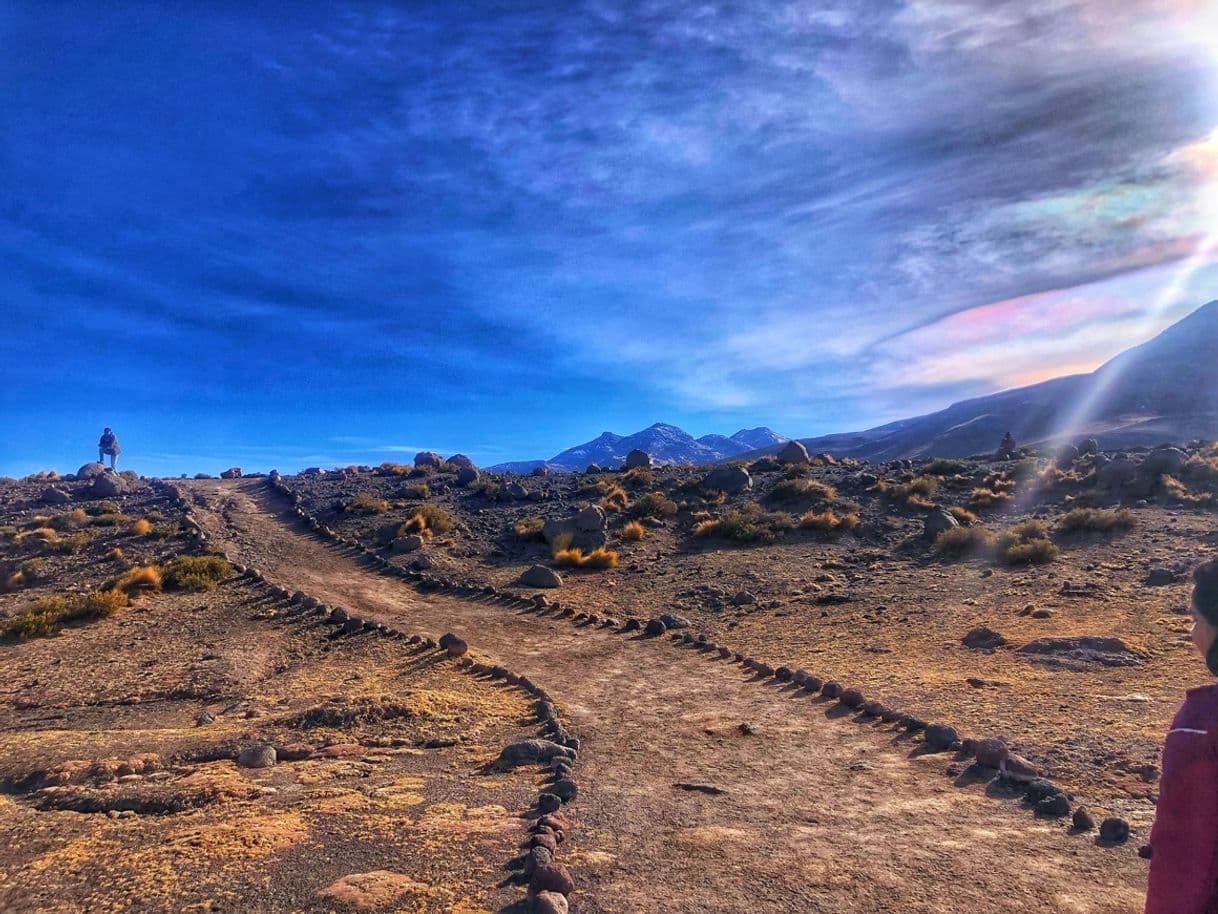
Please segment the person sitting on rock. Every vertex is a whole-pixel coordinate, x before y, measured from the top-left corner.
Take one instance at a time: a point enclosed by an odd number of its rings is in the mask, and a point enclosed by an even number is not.
[[[1218,683],[1189,690],[1166,735],[1156,815],[1149,842],[1152,851],[1145,914],[1204,914],[1218,910]],[[1191,607],[1193,617],[1192,642],[1204,659],[1211,673],[1218,677],[1218,560],[1212,560],[1195,570]]]
[[[103,464],[105,455],[109,455],[110,459],[110,468],[115,470],[116,459],[120,452],[120,448],[118,444],[117,439],[111,428],[105,427],[98,444],[99,454],[98,462]]]

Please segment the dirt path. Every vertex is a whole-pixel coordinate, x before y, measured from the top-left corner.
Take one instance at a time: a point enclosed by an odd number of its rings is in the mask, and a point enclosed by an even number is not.
[[[1121,849],[1098,848],[1090,837],[1066,835],[1063,824],[1040,822],[1011,802],[987,798],[980,786],[956,787],[944,773],[950,755],[910,757],[910,748],[889,729],[834,719],[833,704],[755,682],[739,667],[658,641],[576,628],[568,622],[452,597],[420,595],[403,583],[367,569],[290,521],[284,501],[252,480],[191,484],[209,498],[200,520],[216,541],[287,588],[297,588],[367,616],[436,635],[451,630],[467,638],[473,647],[542,684],[553,695],[570,730],[582,738],[575,847],[563,856],[577,874],[576,909],[582,912],[913,912],[998,911],[1140,912],[1146,865],[1136,857],[1137,838]],[[676,782],[708,782],[726,791],[717,797],[674,789]],[[737,727],[748,720],[756,734],[743,736]]]

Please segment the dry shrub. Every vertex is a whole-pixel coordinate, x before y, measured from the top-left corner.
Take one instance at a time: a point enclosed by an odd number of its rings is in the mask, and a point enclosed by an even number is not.
[[[118,590],[130,597],[144,594],[160,592],[162,585],[162,577],[161,570],[154,566],[139,566],[129,570],[114,582],[112,589]]]
[[[611,512],[624,511],[628,503],[628,493],[621,487],[603,480],[598,483],[597,490],[604,493],[597,503],[605,510]]]
[[[78,507],[70,511],[59,515],[49,520],[48,526],[60,531],[70,530],[79,528],[87,524],[89,520],[88,516],[84,510]]]
[[[971,526],[977,524],[979,520],[978,516],[972,512],[960,506],[951,506],[947,510],[960,525],[967,526]]]
[[[944,459],[933,459],[921,469],[923,473],[935,476],[952,476],[966,472],[969,468],[969,464],[963,461]]]
[[[501,490],[499,483],[489,478],[482,478],[468,488],[473,492],[485,498],[494,500],[499,498]]]
[[[646,467],[634,467],[624,473],[622,478],[626,485],[636,488],[643,488],[653,485],[654,481],[654,477],[650,468]]]
[[[623,526],[621,536],[623,540],[635,542],[643,540],[645,536],[645,528],[639,521],[629,521]]]
[[[1011,500],[1011,495],[1007,492],[982,486],[974,488],[969,498],[970,507],[978,509],[988,508],[1007,503]]]
[[[426,504],[411,506],[408,510],[412,512],[412,516],[399,529],[397,536],[407,535],[411,533],[445,533],[450,531],[455,524],[448,512],[438,506]]]
[[[115,588],[95,591],[85,596],[73,598],[67,601],[66,607],[59,617],[59,621],[66,622],[86,621],[111,616],[129,604],[129,597],[123,590]]]
[[[618,563],[618,552],[599,547],[585,554],[582,550],[576,547],[570,547],[557,550],[553,553],[554,563],[560,567],[570,567],[604,569],[611,569],[616,567]]]
[[[125,514],[121,513],[104,513],[92,517],[91,523],[93,526],[110,527],[127,526],[132,522],[132,518]]]
[[[429,486],[425,483],[416,483],[407,486],[403,489],[401,495],[406,498],[416,500],[428,498],[430,493]]]
[[[110,589],[95,591],[86,595],[77,595],[69,598],[57,597],[43,598],[9,620],[0,631],[0,639],[21,641],[54,635],[64,624],[110,617],[128,604],[127,595],[120,590]]]
[[[1178,479],[1169,475],[1162,475],[1161,481],[1165,495],[1173,501],[1180,504],[1203,505],[1213,505],[1215,496],[1209,492],[1193,493],[1185,483]]]
[[[860,522],[858,515],[853,513],[838,514],[831,510],[826,510],[822,512],[808,512],[802,515],[799,520],[799,528],[827,533],[849,532],[857,528]]]
[[[787,512],[766,512],[757,502],[747,502],[739,509],[729,511],[717,520],[709,520],[698,523],[693,530],[694,536],[723,538],[739,542],[768,544],[775,542],[796,525],[794,519]]]
[[[35,528],[18,533],[15,539],[20,542],[30,539],[35,540],[47,545],[57,543],[61,538],[58,531],[50,527],[35,527]]]
[[[39,608],[37,603],[35,606],[18,613],[8,620],[0,631],[0,638],[11,641],[25,641],[35,638],[48,637],[58,632],[57,616]]]
[[[203,556],[178,556],[161,567],[164,587],[169,590],[196,592],[211,591],[217,583],[231,573],[231,566],[223,557],[215,555]]]
[[[660,492],[650,492],[639,497],[630,507],[629,512],[630,516],[635,518],[648,517],[655,517],[659,518],[675,516],[679,506]]]
[[[1042,522],[1035,520],[1026,520],[1012,526],[999,537],[996,546],[996,558],[999,563],[1007,566],[1050,563],[1059,553],[1059,548],[1048,539],[1048,530]]]
[[[934,551],[943,558],[954,559],[978,554],[989,548],[994,542],[994,536],[983,527],[977,526],[951,528],[943,531],[935,538]]]
[[[372,515],[382,514],[388,511],[389,505],[387,501],[370,495],[366,493],[358,493],[346,509],[351,512]]]
[[[1015,481],[1007,477],[1004,472],[998,472],[989,474],[983,478],[982,487],[988,488],[997,492],[1009,492],[1015,488]]]
[[[27,583],[25,576],[20,570],[14,570],[5,575],[2,583],[0,583],[0,592],[9,593],[15,592],[25,586]]]
[[[114,561],[121,561],[125,555],[121,548],[115,547],[108,552],[108,558]]]
[[[831,504],[836,500],[837,494],[834,488],[820,481],[796,478],[798,479],[785,479],[777,483],[771,491],[769,497],[772,501],[787,502],[809,499]]]
[[[417,475],[413,473],[415,468],[409,465],[388,461],[381,463],[379,467],[384,473],[398,476]]]
[[[79,552],[91,541],[91,537],[88,533],[82,532],[76,532],[55,542],[48,544],[51,551],[61,554],[74,554]]]
[[[142,518],[133,522],[129,528],[129,534],[137,536],[146,536],[152,531],[152,525],[149,520]]]
[[[1064,534],[1083,532],[1124,532],[1136,526],[1137,521],[1133,512],[1127,509],[1107,509],[1082,507],[1073,509],[1061,517],[1057,525],[1057,533]]]
[[[543,539],[542,532],[544,525],[544,518],[535,516],[517,521],[513,526],[513,530],[516,536],[521,539],[530,541]]]

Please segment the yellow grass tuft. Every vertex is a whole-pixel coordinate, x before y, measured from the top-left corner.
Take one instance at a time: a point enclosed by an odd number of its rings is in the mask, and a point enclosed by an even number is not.
[[[1075,508],[1062,516],[1057,525],[1057,532],[1064,534],[1082,532],[1123,532],[1131,529],[1137,525],[1136,516],[1129,509]]]
[[[129,529],[130,535],[141,536],[146,536],[152,531],[152,523],[144,517],[132,523]]]
[[[800,517],[799,524],[801,529],[810,530],[827,533],[850,532],[859,526],[860,520],[857,514],[852,512],[840,514],[828,509],[821,512],[807,512]]]
[[[113,589],[120,590],[129,597],[160,592],[163,583],[161,570],[154,566],[140,566],[131,569],[122,575],[115,583]]]
[[[643,540],[645,536],[645,529],[641,523],[637,521],[630,521],[623,526],[621,536],[623,540],[635,542]]]

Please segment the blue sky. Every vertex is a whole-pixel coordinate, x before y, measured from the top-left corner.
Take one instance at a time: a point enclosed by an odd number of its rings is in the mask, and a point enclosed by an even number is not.
[[[626,434],[662,419],[700,435],[762,424],[799,436],[866,427],[997,389],[1093,366],[1218,295],[1218,198],[1218,12],[1199,0],[877,2],[365,4],[6,4],[0,11],[0,268],[0,415],[8,431],[0,475],[84,463],[103,424],[116,428],[128,467],[150,474],[401,460],[420,448],[465,452],[481,463],[548,455],[610,429]]]

